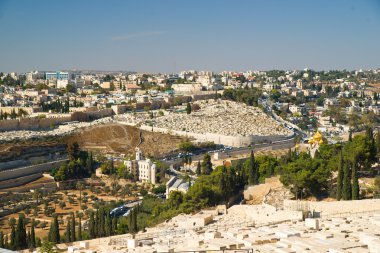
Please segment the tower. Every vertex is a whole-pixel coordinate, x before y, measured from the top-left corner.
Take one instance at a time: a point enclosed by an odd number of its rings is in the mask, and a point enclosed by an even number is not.
[[[156,163],[153,163],[150,168],[150,174],[151,172],[150,179],[150,183],[152,184],[156,184]]]
[[[143,160],[143,155],[141,150],[140,150],[137,146],[135,150],[136,154],[136,160],[138,161]]]

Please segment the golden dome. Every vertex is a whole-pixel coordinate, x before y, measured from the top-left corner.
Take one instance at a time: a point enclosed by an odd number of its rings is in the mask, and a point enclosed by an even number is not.
[[[317,131],[313,137],[314,140],[320,142],[318,141],[322,140],[322,136],[323,137],[321,133],[318,131]]]

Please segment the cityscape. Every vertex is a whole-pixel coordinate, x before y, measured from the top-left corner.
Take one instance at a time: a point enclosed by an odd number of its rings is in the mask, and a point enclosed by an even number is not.
[[[0,252],[73,253],[85,252],[222,253],[303,253],[307,252],[350,253],[380,252],[380,88],[380,50],[375,42],[380,40],[380,6],[377,1],[322,1],[315,3],[300,1],[151,1],[27,1],[0,1],[0,27],[2,31],[0,67]]]

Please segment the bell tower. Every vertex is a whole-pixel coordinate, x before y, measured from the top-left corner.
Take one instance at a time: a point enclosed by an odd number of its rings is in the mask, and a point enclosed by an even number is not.
[[[143,160],[143,155],[141,150],[137,147],[135,148],[136,156],[136,160],[138,161]]]

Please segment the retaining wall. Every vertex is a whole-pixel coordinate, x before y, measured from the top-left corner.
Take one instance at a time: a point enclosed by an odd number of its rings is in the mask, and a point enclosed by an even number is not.
[[[64,160],[59,160],[51,162],[35,165],[9,170],[4,171],[0,172],[0,184],[4,183],[2,182],[4,181],[12,179],[16,179],[20,177],[24,177],[33,174],[40,173],[41,176],[43,172],[47,172],[55,168],[59,167],[64,163],[68,161],[68,159],[62,159]]]
[[[22,185],[28,183],[37,179],[41,177],[42,175],[42,173],[35,173],[37,174],[33,174],[16,178],[1,181],[0,186],[0,190],[3,189],[10,188]]]
[[[85,112],[90,118],[90,120],[99,119],[105,117],[112,116],[114,114],[112,109],[110,108],[106,108],[108,109],[104,109],[96,111],[91,111]]]
[[[342,214],[372,212],[376,211],[380,212],[380,199],[368,199],[364,200],[340,201],[325,202],[321,201],[318,202],[310,201],[284,200],[284,209],[288,210],[297,211],[295,210],[312,211],[319,212],[321,216],[332,216]]]
[[[165,133],[175,135],[185,136],[192,137],[201,142],[213,142],[216,144],[222,144],[228,146],[236,147],[247,146],[253,143],[266,142],[271,142],[283,140],[291,137],[294,135],[282,135],[260,136],[255,135],[247,136],[228,136],[211,133],[202,134],[183,131],[179,131],[163,128],[153,127],[153,131],[156,132]],[[141,125],[140,129],[148,131],[152,131],[152,127],[147,125]]]
[[[28,164],[28,160],[27,162],[24,158],[23,160],[16,160],[4,162],[0,162],[0,171],[5,170],[11,169],[16,167],[27,166]]]
[[[55,125],[71,121],[71,116],[66,116],[68,117],[50,118],[44,118],[40,119],[36,118],[27,118],[11,120],[1,120],[0,123],[0,131],[24,130],[48,129],[49,129],[51,125]]]

